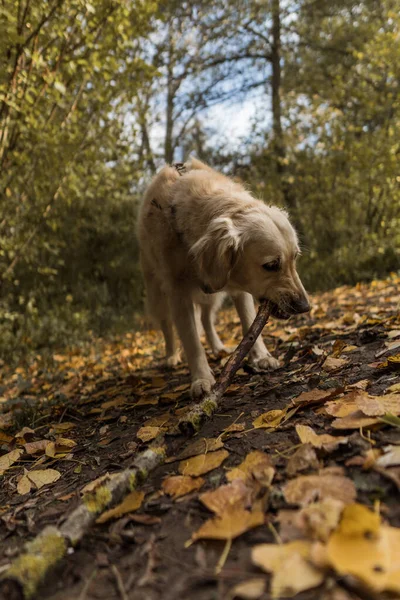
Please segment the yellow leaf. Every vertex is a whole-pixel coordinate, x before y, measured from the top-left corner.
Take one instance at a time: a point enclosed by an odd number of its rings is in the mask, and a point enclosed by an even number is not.
[[[399,562],[400,550],[400,529],[390,527],[379,524],[379,516],[360,504],[356,504],[345,507],[342,519],[338,528],[330,537],[327,546],[327,557],[332,567],[341,575],[351,575],[357,578],[370,588],[377,592],[386,591],[400,592],[400,566]]]
[[[250,482],[255,480],[264,485],[269,486],[272,481],[275,472],[268,455],[260,451],[253,451],[248,454],[243,462],[239,466],[228,471],[226,477],[228,481],[232,481],[236,479],[241,479]]]
[[[0,476],[16,462],[18,461],[23,453],[23,451],[19,449],[16,449],[2,456],[0,456]]]
[[[210,452],[187,459],[182,460],[179,465],[179,472],[184,475],[199,476],[219,467],[229,454],[226,450],[218,450],[214,452]]]
[[[298,540],[281,545],[269,544],[262,544],[254,547],[252,551],[252,562],[266,571],[273,573],[271,585],[271,593],[273,598],[287,597],[291,597],[302,591],[316,587],[322,583],[324,579],[324,574],[308,562],[311,551],[312,543],[308,541]]]
[[[342,501],[345,505],[354,502],[356,495],[356,490],[353,481],[341,475],[325,474],[313,475],[300,476],[295,479],[288,482],[283,489],[285,498],[288,503],[304,506],[313,502],[317,499],[321,501],[329,498],[333,498]]]
[[[128,513],[133,512],[139,509],[143,501],[145,494],[141,491],[134,490],[124,498],[123,502],[111,509],[106,511],[97,518],[96,523],[100,524],[108,521],[112,519],[121,517],[123,515]]]
[[[271,410],[267,412],[262,414],[253,421],[253,428],[275,428],[279,425],[286,415],[286,409],[284,410]]]
[[[228,598],[239,598],[243,600],[258,600],[264,593],[266,586],[266,582],[264,578],[253,578],[240,583],[235,586],[229,592]]]
[[[353,396],[350,398],[347,396],[334,401],[330,401],[325,404],[324,408],[327,414],[340,418],[345,417],[349,415],[357,410],[357,406]]]
[[[310,443],[313,447],[318,448],[322,448],[328,452],[335,450],[340,444],[344,444],[348,443],[348,438],[343,436],[337,436],[337,437],[326,434],[318,435],[311,427],[302,425],[296,425],[296,433],[298,434],[300,441],[304,444]]]
[[[29,493],[33,485],[33,483],[28,479],[26,472],[20,479],[18,482],[17,487],[17,492],[21,495],[25,495],[23,494]]]
[[[39,469],[27,472],[25,475],[34,486],[39,489],[48,484],[55,483],[61,476],[60,472],[54,469]],[[22,486],[26,485],[25,482],[20,484]]]
[[[191,492],[196,491],[200,489],[204,483],[204,479],[200,478],[194,478],[187,475],[178,475],[169,477],[163,481],[162,486],[163,491],[167,494],[175,499],[182,496],[189,494]]]
[[[192,540],[203,539],[221,539],[226,540],[235,538],[252,528],[256,527],[264,523],[264,514],[260,501],[249,511],[236,505],[227,508],[223,514],[207,521],[201,526],[199,530],[192,535]]]

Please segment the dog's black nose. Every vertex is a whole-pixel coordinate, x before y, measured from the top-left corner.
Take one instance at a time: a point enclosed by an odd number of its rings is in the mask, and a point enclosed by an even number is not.
[[[296,297],[292,298],[290,303],[290,307],[294,314],[299,314],[309,312],[311,308],[307,297],[303,296],[299,297]]]

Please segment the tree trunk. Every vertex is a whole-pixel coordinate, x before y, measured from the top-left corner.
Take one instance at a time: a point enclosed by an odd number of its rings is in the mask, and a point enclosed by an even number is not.
[[[282,127],[281,100],[281,78],[282,74],[281,59],[281,13],[280,0],[272,0],[272,34],[271,57],[271,70],[272,106],[273,148],[276,166],[276,171],[279,179],[279,183],[283,198],[285,203],[288,208],[294,210],[296,207],[296,199],[291,185],[287,180],[286,150]]]

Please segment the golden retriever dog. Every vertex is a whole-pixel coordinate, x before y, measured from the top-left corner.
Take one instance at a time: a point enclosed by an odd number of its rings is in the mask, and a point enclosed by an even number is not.
[[[224,347],[214,327],[215,313],[221,303],[221,291],[228,292],[232,297],[245,334],[255,318],[254,300],[269,300],[271,315],[281,319],[310,310],[307,295],[296,270],[296,259],[299,253],[298,239],[285,211],[257,200],[242,185],[223,175],[196,159],[165,167],[154,177],[145,194],[138,219],[138,232],[142,266],[147,293],[148,310],[160,327],[165,339],[167,365],[176,365],[179,359],[179,351],[174,333],[174,324],[182,342],[192,377],[191,393],[194,398],[199,397],[210,391],[215,381],[201,342],[195,316],[195,305],[200,306],[202,327],[213,352],[218,353]],[[260,335],[250,353],[249,360],[258,369],[276,369],[280,363],[270,355]]]

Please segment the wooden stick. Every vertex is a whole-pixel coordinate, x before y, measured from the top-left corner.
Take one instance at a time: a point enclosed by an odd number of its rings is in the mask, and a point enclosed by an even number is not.
[[[236,349],[232,354],[222,370],[217,383],[213,390],[200,402],[194,405],[191,410],[180,419],[178,426],[183,433],[191,435],[199,430],[204,420],[212,416],[218,406],[218,402],[222,397],[245,358],[264,328],[269,318],[269,309],[268,302],[265,301],[260,304],[256,318]]]

